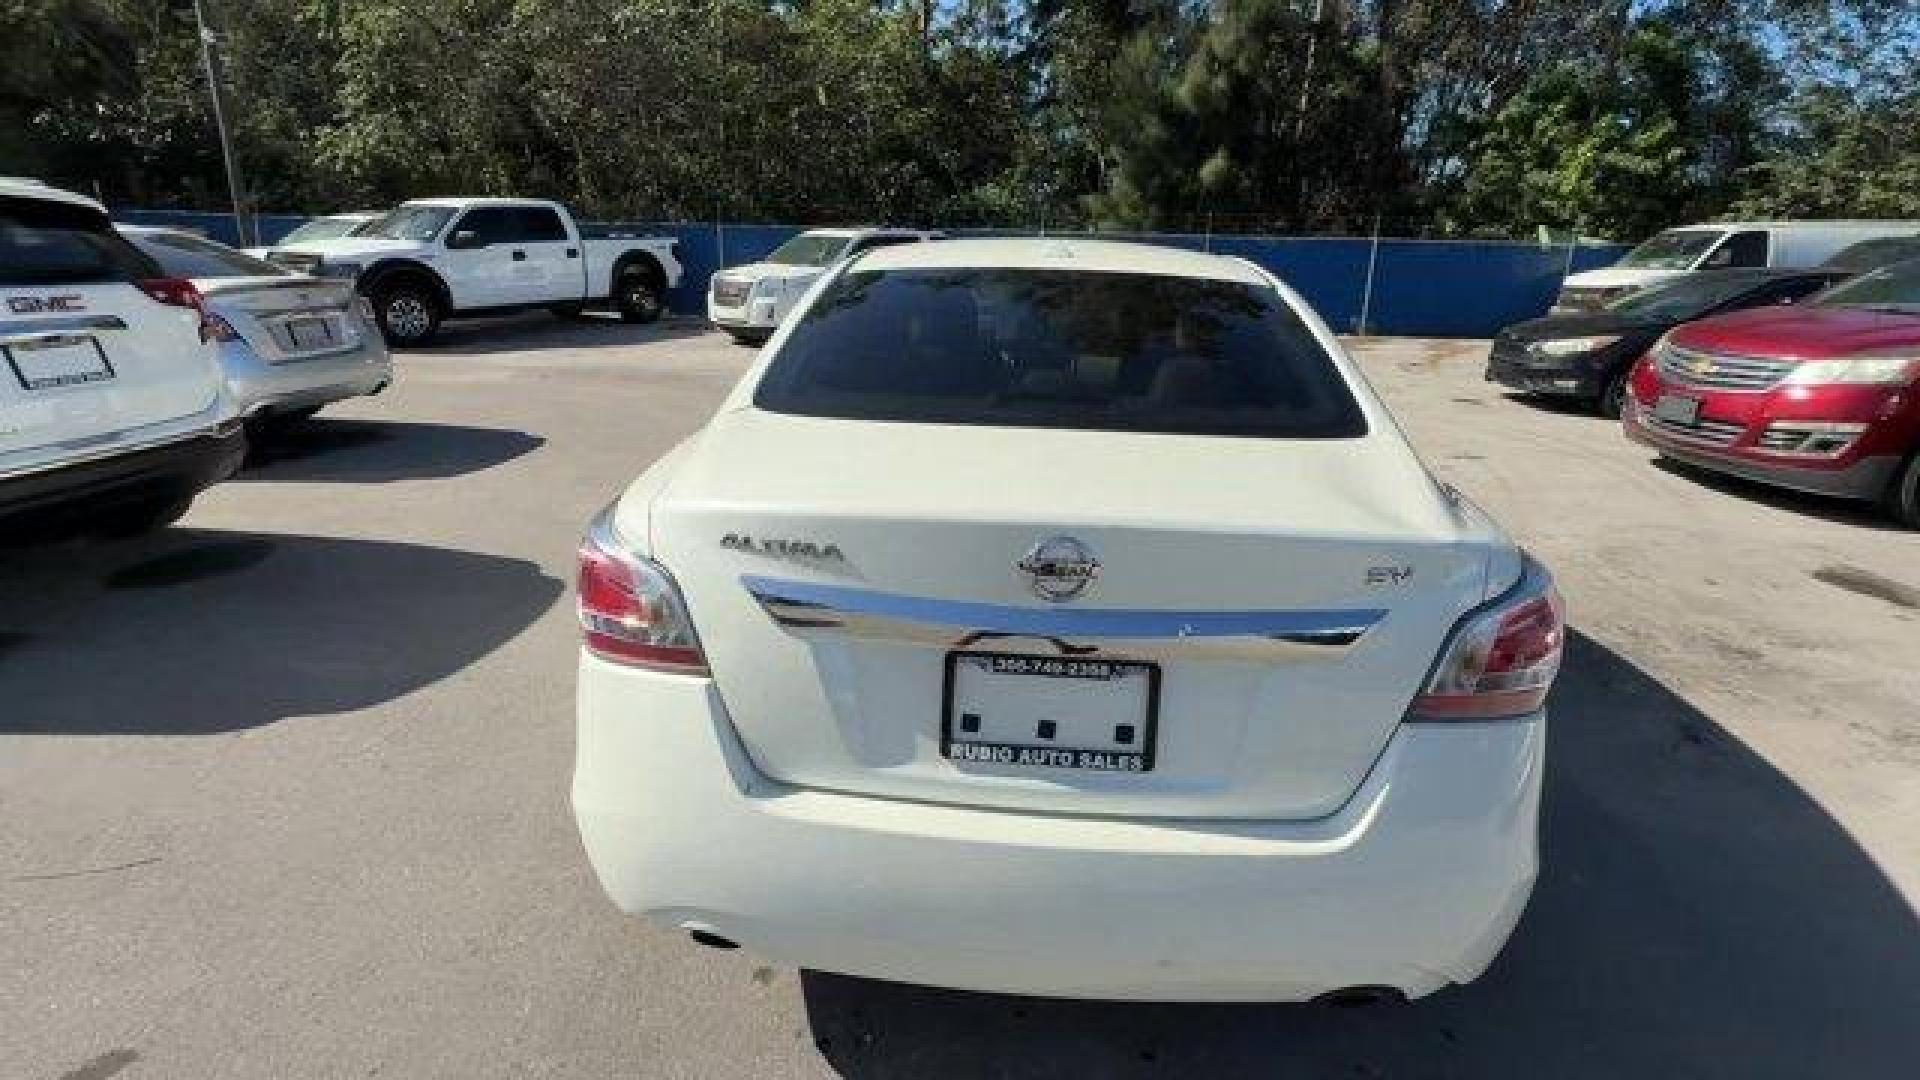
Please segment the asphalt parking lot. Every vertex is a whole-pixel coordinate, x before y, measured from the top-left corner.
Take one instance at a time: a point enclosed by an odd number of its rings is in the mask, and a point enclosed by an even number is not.
[[[713,953],[615,913],[592,880],[568,814],[574,630],[568,587],[579,528],[621,485],[702,421],[752,354],[690,324],[643,327],[530,318],[452,327],[440,348],[401,356],[390,393],[332,409],[204,498],[181,526],[141,542],[0,553],[0,1076],[53,1080],[166,1077],[1326,1076],[1911,1077],[1920,1064],[1920,539],[1861,510],[1659,467],[1605,420],[1508,398],[1480,380],[1481,342],[1369,341],[1356,347],[1432,467],[1487,507],[1558,572],[1576,634],[1554,700],[1541,881],[1519,933],[1485,979],[1403,1007],[1162,1006],[1019,1000],[907,988],[768,966],[747,953]]]

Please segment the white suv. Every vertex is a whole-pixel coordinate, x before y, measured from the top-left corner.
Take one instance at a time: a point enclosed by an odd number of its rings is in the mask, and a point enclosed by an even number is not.
[[[744,345],[764,342],[828,266],[875,248],[943,239],[943,233],[889,228],[831,228],[809,230],[790,238],[759,262],[726,268],[711,277],[708,295],[709,321]]]
[[[1548,574],[1470,503],[1434,480],[1340,345],[1298,296],[1250,262],[1164,248],[1073,240],[998,239],[887,247],[831,268],[706,426],[644,474],[592,528],[581,553],[578,732],[573,804],[587,853],[614,902],[715,944],[735,943],[803,967],[975,990],[1109,998],[1297,999],[1391,988],[1412,997],[1479,976],[1514,928],[1534,881],[1547,693],[1562,653],[1562,610]]]
[[[75,526],[111,533],[131,533],[168,524],[184,513],[195,493],[235,472],[245,452],[245,439],[213,350],[205,339],[207,324],[199,295],[188,281],[164,277],[156,265],[117,234],[98,202],[31,182],[0,180],[0,536],[36,535]]]

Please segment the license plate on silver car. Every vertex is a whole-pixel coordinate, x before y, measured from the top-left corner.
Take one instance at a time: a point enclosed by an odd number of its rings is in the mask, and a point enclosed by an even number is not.
[[[1701,403],[1699,399],[1678,395],[1662,395],[1657,399],[1653,412],[1657,418],[1673,423],[1685,426],[1694,426],[1697,421]]]
[[[964,767],[995,767],[1117,772],[1145,772],[1153,769],[1160,671],[1157,665],[1135,661],[977,652],[954,652],[947,655],[945,707],[943,711],[941,748],[943,756]]]
[[[0,349],[13,373],[23,388],[32,391],[104,381],[115,378],[115,372],[98,340],[88,335],[60,335],[18,342]]]
[[[334,336],[332,326],[329,320],[322,318],[296,318],[290,320],[285,324],[290,343],[296,349],[328,347],[334,343]]]

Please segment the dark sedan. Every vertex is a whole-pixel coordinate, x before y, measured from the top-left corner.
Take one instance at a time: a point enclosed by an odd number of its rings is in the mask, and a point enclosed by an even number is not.
[[[1667,331],[1678,325],[1720,313],[1769,305],[1793,303],[1852,275],[1850,270],[1834,266],[1794,270],[1747,268],[1704,271],[1632,293],[1597,311],[1556,314],[1511,325],[1494,339],[1485,379],[1521,392],[1584,400],[1606,417],[1618,417],[1632,365]]]

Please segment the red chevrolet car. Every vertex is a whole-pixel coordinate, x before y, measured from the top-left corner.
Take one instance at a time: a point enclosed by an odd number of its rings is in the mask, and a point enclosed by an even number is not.
[[[1909,526],[1920,527],[1920,259],[1866,274],[1797,304],[1741,311],[1680,326],[1663,338],[1635,368],[1623,420],[1628,435],[1670,457],[1701,467],[1781,486],[1853,499],[1882,500],[1893,515]]]

